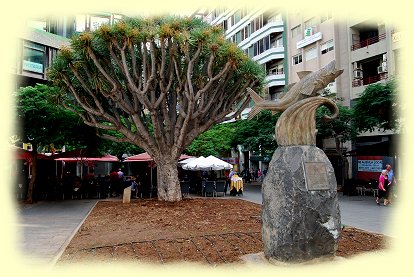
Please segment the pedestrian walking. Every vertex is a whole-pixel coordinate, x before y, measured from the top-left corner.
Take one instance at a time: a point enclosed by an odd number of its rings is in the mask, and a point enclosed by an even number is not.
[[[388,182],[387,170],[385,168],[384,171],[383,169],[379,178],[379,182],[378,187],[379,191],[378,192],[378,196],[376,197],[376,201],[377,205],[381,205],[379,201],[383,198],[384,198],[384,205],[385,207],[388,203],[387,196],[387,189],[386,189]]]
[[[262,172],[260,168],[259,168],[257,172],[257,174],[259,181],[262,181]]]
[[[391,199],[394,198],[394,194],[395,190],[396,181],[392,167],[390,164],[387,164],[386,167],[388,180],[387,189],[388,193],[387,191],[388,197],[387,196],[388,202],[388,204],[391,204]]]
[[[119,178],[118,174],[114,169],[110,174],[110,192],[113,197],[117,196],[118,188],[118,183]]]

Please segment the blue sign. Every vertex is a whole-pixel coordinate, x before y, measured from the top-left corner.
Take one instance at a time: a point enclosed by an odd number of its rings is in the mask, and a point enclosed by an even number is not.
[[[358,171],[367,172],[381,172],[383,168],[383,164],[382,160],[358,160]]]

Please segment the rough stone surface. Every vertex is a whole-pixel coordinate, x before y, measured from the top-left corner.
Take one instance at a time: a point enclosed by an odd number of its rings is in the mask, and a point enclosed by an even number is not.
[[[276,261],[272,259],[268,260],[265,256],[263,252],[261,252],[257,253],[247,254],[240,257],[240,258],[244,264],[251,265],[279,266],[289,266],[292,264]],[[308,261],[301,263],[303,265],[318,264],[323,262],[342,261],[346,258],[338,256],[334,256],[336,257],[330,257],[326,259],[322,258],[319,258]]]
[[[130,186],[124,189],[123,198],[123,203],[130,203],[131,195],[131,188]]]
[[[269,165],[268,172],[262,186],[263,201],[262,218],[262,236],[264,247],[264,253],[267,259],[290,263],[300,263],[320,258],[334,257],[340,233],[340,214],[337,196],[337,186],[333,168],[324,152],[315,146],[286,146],[277,148]],[[317,184],[315,176],[305,176],[305,164],[312,165],[308,170],[314,168],[319,162],[322,168],[316,173],[321,175],[321,179],[327,180],[328,184]]]

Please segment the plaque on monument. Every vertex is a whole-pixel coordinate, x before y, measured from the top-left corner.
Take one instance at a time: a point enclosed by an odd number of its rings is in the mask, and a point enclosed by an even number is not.
[[[306,187],[308,191],[321,190],[330,190],[326,164],[325,162],[303,162],[304,166],[305,181]]]

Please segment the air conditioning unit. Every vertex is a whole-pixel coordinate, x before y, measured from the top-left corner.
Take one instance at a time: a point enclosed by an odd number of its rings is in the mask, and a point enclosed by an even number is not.
[[[385,73],[387,72],[387,68],[383,66],[379,66],[378,68],[377,66],[377,70],[378,74]]]
[[[354,79],[362,79],[363,77],[363,71],[361,70],[354,70]]]

